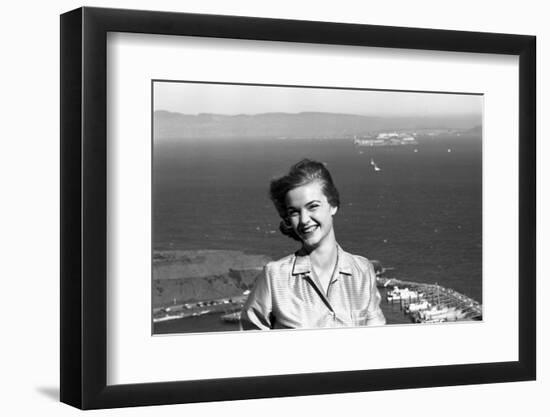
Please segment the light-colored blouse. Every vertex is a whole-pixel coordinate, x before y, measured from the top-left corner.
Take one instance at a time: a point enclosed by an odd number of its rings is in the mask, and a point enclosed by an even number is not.
[[[376,325],[385,325],[385,319],[380,307],[381,298],[376,285],[376,278],[373,266],[366,258],[347,253],[338,246],[338,254],[336,268],[325,293],[315,275],[308,255],[293,254],[265,266],[263,274],[258,277],[241,313],[241,325],[244,330],[259,329],[263,330],[281,328],[319,328]]]

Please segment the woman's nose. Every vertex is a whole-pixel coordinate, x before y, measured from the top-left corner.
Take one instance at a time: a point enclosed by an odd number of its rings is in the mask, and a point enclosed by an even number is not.
[[[304,210],[300,212],[300,223],[303,224],[307,224],[309,221],[310,217],[308,212]]]

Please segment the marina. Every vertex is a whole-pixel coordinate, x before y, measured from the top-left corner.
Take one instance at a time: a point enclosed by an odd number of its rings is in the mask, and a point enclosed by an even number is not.
[[[482,305],[476,301],[452,289],[446,288],[437,284],[428,284],[410,281],[404,281],[393,278],[388,278],[377,276],[377,286],[385,292],[385,299],[387,304],[398,304],[403,313],[408,316],[413,323],[425,323],[457,321],[482,320]]]

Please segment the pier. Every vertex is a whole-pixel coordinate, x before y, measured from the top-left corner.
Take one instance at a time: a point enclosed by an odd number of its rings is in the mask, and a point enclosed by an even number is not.
[[[154,323],[185,318],[201,316],[207,314],[216,314],[223,313],[229,317],[236,312],[240,312],[248,296],[249,291],[245,291],[241,296],[229,297],[203,301],[184,303],[179,303],[175,299],[173,305],[153,309],[153,321]]]
[[[417,323],[431,323],[436,322],[459,321],[482,320],[482,305],[476,301],[454,290],[443,287],[437,284],[429,284],[382,277],[378,276],[377,281],[377,286],[385,291],[385,301],[390,304],[399,304],[401,310],[410,317],[411,321]]]

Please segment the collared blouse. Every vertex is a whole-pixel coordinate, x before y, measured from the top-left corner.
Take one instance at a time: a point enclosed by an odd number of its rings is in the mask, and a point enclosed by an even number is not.
[[[366,258],[345,252],[338,245],[338,255],[336,268],[325,293],[315,275],[308,255],[302,256],[295,254],[267,264],[262,274],[258,277],[241,313],[241,325],[244,330],[256,329],[297,328],[318,328],[375,325],[385,325],[385,319],[380,307],[381,298],[376,285],[376,278],[373,266]]]

